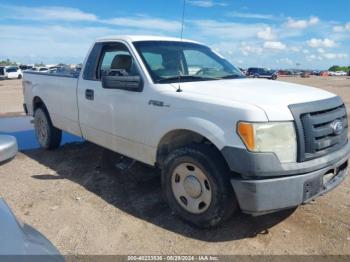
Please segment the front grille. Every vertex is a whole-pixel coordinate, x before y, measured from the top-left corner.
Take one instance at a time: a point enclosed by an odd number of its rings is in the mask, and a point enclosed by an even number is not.
[[[294,117],[295,121],[298,139],[298,161],[300,162],[316,158],[337,150],[347,143],[347,137],[348,123],[346,109],[340,97],[335,97],[329,99],[306,103],[290,105],[289,107]],[[335,131],[333,125],[339,121],[343,128],[338,132]]]

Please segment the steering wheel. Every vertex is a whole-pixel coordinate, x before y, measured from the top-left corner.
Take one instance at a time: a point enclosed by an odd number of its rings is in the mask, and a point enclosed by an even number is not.
[[[205,67],[203,68],[202,68],[198,71],[194,74],[196,75],[203,75],[211,71],[211,68]]]

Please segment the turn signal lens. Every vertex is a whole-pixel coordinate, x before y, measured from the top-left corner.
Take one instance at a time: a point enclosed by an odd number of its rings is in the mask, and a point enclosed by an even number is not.
[[[255,146],[254,132],[254,128],[252,124],[248,123],[240,122],[238,125],[238,132],[240,136],[248,150],[254,150]]]

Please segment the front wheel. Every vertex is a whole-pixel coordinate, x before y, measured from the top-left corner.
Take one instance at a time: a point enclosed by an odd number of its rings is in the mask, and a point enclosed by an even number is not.
[[[22,75],[20,73],[17,78],[18,79],[22,79]]]
[[[228,169],[220,154],[214,149],[206,145],[190,145],[173,151],[165,160],[162,177],[162,188],[167,201],[172,209],[183,219],[198,227],[205,228],[216,226],[228,219],[238,207],[234,192],[230,182]]]
[[[59,147],[61,140],[62,135],[62,131],[58,129],[53,126],[51,120],[47,111],[45,108],[39,108],[35,110],[34,116],[34,120],[35,134],[38,142],[41,147],[45,149],[54,149],[58,147]]]

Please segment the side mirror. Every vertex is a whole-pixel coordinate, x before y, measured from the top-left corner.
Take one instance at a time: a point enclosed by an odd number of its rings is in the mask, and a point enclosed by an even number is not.
[[[142,84],[143,86],[142,80],[140,76],[111,76],[106,75],[102,76],[102,84],[103,88],[110,89],[118,89],[130,91],[138,92],[142,91]]]

